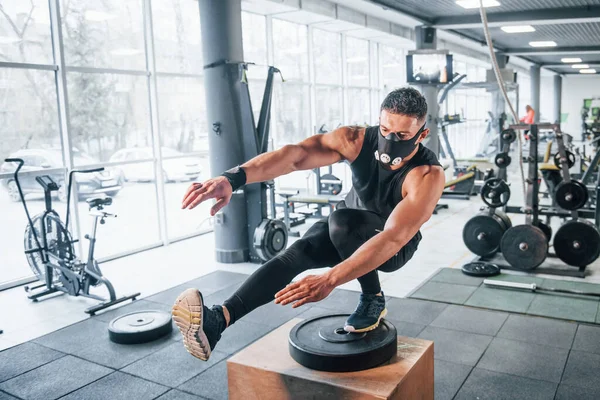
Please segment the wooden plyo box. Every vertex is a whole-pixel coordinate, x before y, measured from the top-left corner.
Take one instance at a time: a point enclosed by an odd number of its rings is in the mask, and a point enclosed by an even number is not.
[[[432,400],[434,396],[434,371],[433,342],[424,340],[398,336],[398,352],[389,363],[369,370],[354,372],[336,373],[317,371],[303,367],[290,357],[288,347],[288,338],[290,330],[303,319],[293,319],[241,351],[227,361],[229,396],[231,400],[245,400],[328,399],[381,399]]]

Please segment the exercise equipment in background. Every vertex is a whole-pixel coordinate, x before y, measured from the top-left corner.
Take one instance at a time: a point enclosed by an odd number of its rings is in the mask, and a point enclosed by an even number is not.
[[[534,283],[527,283],[515,282],[496,280],[489,280],[487,279],[482,282],[487,286],[508,289],[515,289],[533,291],[533,292],[540,291],[551,293],[555,293],[568,294],[588,296],[600,297],[600,292],[592,292],[582,291],[570,289],[563,289],[548,287],[539,286]]]
[[[511,219],[503,212],[500,209],[488,208],[481,211],[481,212],[467,221],[463,229],[463,240],[468,249],[475,254],[479,256],[486,257],[492,256],[499,251],[502,237],[506,231],[512,227]]]
[[[77,173],[90,173],[102,171],[104,168],[70,171],[68,180],[67,197],[66,222],[62,221],[59,215],[52,207],[52,192],[58,191],[59,187],[49,175],[36,176],[36,180],[44,189],[45,211],[31,218],[19,180],[19,172],[25,162],[20,158],[5,159],[5,161],[19,164],[14,172],[14,177],[28,221],[25,231],[24,247],[26,257],[33,272],[42,283],[33,287],[26,286],[25,291],[29,293],[28,298],[35,302],[41,298],[59,291],[72,296],[82,296],[98,300],[100,303],[88,308],[85,312],[92,315],[99,311],[128,300],[135,300],[141,293],[137,293],[117,298],[113,285],[102,273],[94,256],[96,240],[97,223],[104,224],[107,218],[116,218],[116,215],[105,211],[104,207],[112,203],[112,197],[98,197],[86,199],[93,219],[92,233],[84,237],[89,240],[88,260],[80,260],[75,253],[73,238],[69,230],[70,201],[73,176]],[[96,286],[105,286],[109,295],[108,299],[91,293],[90,289]],[[40,288],[42,291],[32,292]]]
[[[291,331],[289,335],[289,351],[292,358],[300,364],[311,369],[332,372],[346,372],[363,370],[375,367],[389,361],[397,352],[397,329],[388,321],[382,319],[378,327],[372,331],[359,333],[347,333],[343,327],[349,315],[341,314],[315,317],[298,323]]]
[[[287,243],[289,226],[276,220],[275,215],[269,216],[268,210],[267,191],[270,186],[273,191],[272,182],[262,182],[243,186],[247,211],[248,231],[248,240],[250,251],[249,257],[251,262],[264,263],[285,249]],[[255,123],[246,73],[248,67],[247,63],[239,63],[241,88],[240,93],[240,104],[243,121],[242,125],[245,157],[248,160],[267,151],[269,138],[271,107],[274,75],[281,72],[276,68],[269,66],[258,123]],[[272,195],[270,203],[274,204]]]
[[[509,186],[502,180],[488,180],[482,189],[482,199],[490,208],[468,221],[463,231],[463,237],[465,244],[471,251],[479,256],[475,261],[493,262],[503,268],[531,272],[536,270],[540,273],[584,277],[585,268],[600,256],[600,232],[595,224],[584,218],[597,218],[594,207],[593,213],[582,208],[588,201],[588,188],[580,181],[571,178],[569,168],[573,167],[574,157],[566,148],[560,128],[553,124],[540,124],[536,125],[518,125],[509,127],[514,131],[520,129],[529,129],[530,140],[529,153],[526,159],[528,164],[527,191],[524,207],[508,206]],[[550,191],[554,199],[553,203],[561,207],[541,207],[539,203],[538,142],[539,129],[551,129],[558,148],[558,155],[553,156],[550,165],[553,176],[558,174],[560,179],[552,178],[552,182],[556,183]],[[525,224],[510,227],[502,233],[504,212],[499,214],[494,209],[502,207],[508,213],[525,213]],[[556,257],[563,262],[565,267],[576,267],[577,271],[560,266],[539,268],[548,257]],[[551,217],[560,217],[565,221],[552,237],[550,222]],[[495,253],[498,236],[501,236],[500,243],[501,256]],[[552,144],[548,144],[545,160],[551,158],[548,150]],[[554,249],[554,253],[549,253],[550,243]],[[546,216],[546,222],[542,222],[541,216]],[[549,179],[548,172],[544,179]]]

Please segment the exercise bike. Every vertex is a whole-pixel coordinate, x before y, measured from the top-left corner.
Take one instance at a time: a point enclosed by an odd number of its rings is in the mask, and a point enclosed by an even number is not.
[[[74,246],[78,241],[73,239],[68,229],[72,180],[75,173],[91,173],[103,171],[104,168],[84,170],[73,170],[69,173],[66,219],[64,224],[57,212],[52,207],[52,193],[59,190],[58,184],[48,175],[36,176],[36,181],[43,187],[45,199],[45,211],[31,218],[19,180],[18,174],[24,163],[21,158],[9,158],[4,161],[19,164],[13,174],[28,221],[24,237],[25,254],[30,267],[35,275],[42,284],[32,287],[24,287],[29,299],[36,303],[42,297],[58,292],[62,292],[72,296],[81,296],[98,300],[101,302],[84,311],[92,316],[99,311],[128,300],[136,300],[140,293],[117,298],[114,288],[110,281],[103,276],[94,255],[98,222],[103,225],[107,218],[116,218],[117,215],[105,211],[104,207],[112,204],[112,197],[96,197],[87,199],[90,214],[93,218],[92,233],[84,237],[89,240],[89,248],[87,260],[83,261],[76,256]],[[108,291],[109,299],[90,293],[91,287],[104,285]],[[33,290],[44,289],[34,293]]]

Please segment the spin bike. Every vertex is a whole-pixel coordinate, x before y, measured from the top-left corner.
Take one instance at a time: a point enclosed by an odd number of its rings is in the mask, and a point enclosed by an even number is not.
[[[81,296],[98,300],[101,302],[84,311],[91,315],[114,305],[130,300],[136,300],[140,293],[117,298],[114,288],[110,281],[103,276],[94,255],[98,222],[104,225],[106,218],[116,218],[117,215],[105,211],[104,207],[112,204],[112,197],[96,197],[87,199],[90,214],[93,218],[92,233],[84,237],[89,240],[88,260],[82,261],[75,255],[74,243],[79,240],[73,240],[68,229],[72,180],[75,173],[91,173],[103,171],[104,168],[84,170],[73,170],[69,173],[67,199],[66,224],[61,220],[59,215],[52,207],[52,193],[59,190],[57,183],[48,175],[36,176],[36,181],[44,188],[45,210],[31,219],[17,174],[24,164],[23,159],[11,158],[4,161],[19,164],[14,173],[14,177],[28,221],[24,238],[25,254],[31,269],[42,284],[32,287],[24,287],[29,299],[36,302],[42,297],[61,291],[72,296]],[[90,293],[91,287],[104,285],[108,291],[109,299]],[[37,293],[32,291],[45,288]]]

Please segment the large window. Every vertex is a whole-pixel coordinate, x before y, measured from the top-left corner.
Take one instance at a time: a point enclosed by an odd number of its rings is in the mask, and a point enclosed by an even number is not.
[[[307,26],[276,19],[273,19],[272,27],[273,31],[274,58],[275,66],[281,70],[286,80],[308,80]]]
[[[369,71],[369,42],[366,40],[350,37],[346,37],[346,58],[345,62],[347,70],[348,85],[350,86],[369,87],[370,80]]]
[[[127,148],[152,146],[151,130],[149,128],[147,79],[140,76],[120,75],[100,73],[86,73],[70,72],[67,76],[69,98],[70,124],[72,143],[74,148],[86,154],[97,163],[111,160],[116,151]],[[92,164],[86,159],[80,159],[86,164]],[[74,163],[78,165],[80,161],[75,158]]]
[[[342,89],[338,87],[322,86],[317,86],[315,98],[316,104],[316,124],[318,133],[328,132],[338,127],[342,124]]]
[[[50,16],[47,0],[1,0],[0,5],[0,61],[26,63],[49,64],[53,62],[50,25]]]
[[[381,74],[382,85],[384,92],[388,93],[394,89],[406,85],[406,69],[405,52],[401,49],[389,46],[379,45],[380,51],[381,68],[382,76]]]
[[[198,2],[191,0],[152,0],[152,17],[155,54],[157,71],[166,72],[191,73],[202,73],[203,67],[200,20]]]
[[[342,66],[341,57],[341,34],[329,32],[323,30],[315,29],[312,36],[314,64],[315,70],[315,82],[318,84],[327,84],[340,85],[342,82],[341,70]]]
[[[61,0],[61,12],[66,65],[77,66],[142,70],[145,68],[144,31],[142,0]]]
[[[104,167],[104,171],[77,176],[72,207],[71,229],[75,238],[80,238],[92,228],[85,199],[99,195],[108,195],[114,198],[111,208],[119,217],[99,227],[97,253],[98,258],[110,257],[199,232],[208,226],[180,209],[181,199],[190,181],[205,178],[210,174],[208,163],[208,131],[206,126],[200,22],[198,3],[193,0],[5,0],[0,3],[0,61],[13,63],[0,69],[0,157],[19,157],[25,160],[23,171],[50,175],[61,186],[53,206],[65,217],[66,168]],[[0,169],[0,199],[3,221],[10,221],[3,233],[0,249],[9,267],[4,269],[0,282],[12,281],[32,275],[22,251],[22,235],[26,221],[12,177],[13,165],[3,164]],[[31,213],[36,215],[44,206],[41,187],[35,180],[35,175],[24,175],[22,181]],[[52,9],[60,10],[61,26],[53,26]],[[52,53],[64,50],[64,66]],[[63,30],[61,36],[51,36],[51,28]],[[64,86],[66,96],[58,95]],[[53,41],[62,36],[62,42]]]

